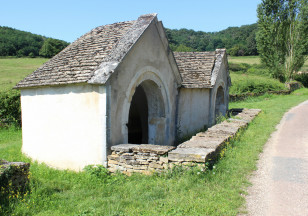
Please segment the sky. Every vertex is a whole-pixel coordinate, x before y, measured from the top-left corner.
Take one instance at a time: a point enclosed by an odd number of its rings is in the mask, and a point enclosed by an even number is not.
[[[257,22],[257,16],[256,12],[257,6],[262,0],[191,0],[187,1],[181,0],[154,0],[150,1],[144,0],[54,0],[0,0],[0,26],[6,26],[25,31],[71,42],[96,27],[117,22],[135,20],[141,15],[151,13],[158,13],[158,19],[161,20],[166,28],[177,29],[183,28],[192,29],[197,31],[214,32],[222,30],[231,27],[251,24]]]

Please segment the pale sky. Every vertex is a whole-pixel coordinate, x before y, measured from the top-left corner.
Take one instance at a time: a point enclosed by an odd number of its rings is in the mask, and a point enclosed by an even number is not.
[[[256,12],[257,6],[262,0],[221,0],[217,1],[203,0],[192,0],[188,1],[178,0],[154,0],[150,1],[142,0],[107,0],[38,0],[0,0],[0,26],[6,26],[29,32],[67,41],[72,42],[85,33],[98,26],[124,21],[136,20],[140,15],[150,13],[158,13],[158,19],[162,21],[165,27],[173,29],[185,28],[200,31],[210,32],[219,31],[231,26],[240,26],[257,22],[257,16]]]

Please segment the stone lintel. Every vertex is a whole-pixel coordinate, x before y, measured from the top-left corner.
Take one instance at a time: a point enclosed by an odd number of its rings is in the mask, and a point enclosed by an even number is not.
[[[213,155],[215,153],[215,149],[203,148],[178,148],[168,153],[168,159],[169,161],[186,162],[203,162],[203,163],[212,157],[212,153]]]
[[[173,146],[164,146],[160,145],[146,144],[140,144],[142,145],[137,145],[132,148],[133,153],[134,152],[145,153],[152,153],[160,155],[163,155],[172,150],[176,148]]]

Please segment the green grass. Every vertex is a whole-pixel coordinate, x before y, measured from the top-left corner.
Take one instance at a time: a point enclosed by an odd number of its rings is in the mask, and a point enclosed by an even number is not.
[[[230,90],[230,94],[256,93],[264,93],[270,91],[274,91],[287,90],[284,84],[277,80],[270,77],[268,70],[264,66],[260,64],[255,63],[259,61],[259,57],[233,57],[236,61],[230,60],[229,67],[231,79],[232,84]]]
[[[40,66],[48,60],[49,59],[41,58],[0,58],[0,91],[2,91],[10,89],[15,86],[18,82],[30,74]]]
[[[243,63],[252,65],[253,64],[259,64],[261,63],[260,60],[259,56],[237,56],[239,57],[232,56],[228,56],[228,62],[230,63],[234,63],[238,64]]]
[[[241,132],[240,138],[233,142],[233,148],[227,150],[225,156],[216,164],[214,169],[203,172],[197,169],[190,171],[179,170],[160,176],[149,176],[135,175],[129,177],[119,174],[105,178],[100,178],[85,172],[75,173],[75,172],[55,170],[42,164],[31,162],[31,194],[11,205],[9,215],[143,215],[237,215],[243,207],[245,200],[242,195],[249,184],[248,179],[250,174],[256,167],[256,161],[270,135],[274,131],[282,116],[287,110],[303,101],[308,100],[308,89],[300,89],[289,95],[266,95],[249,99],[241,102],[230,103],[230,108],[259,108],[263,110],[259,115],[248,127],[246,131]],[[21,131],[13,129],[1,129],[0,134],[0,158],[12,161],[31,161],[20,153],[21,145]]]
[[[238,57],[232,56],[228,56],[228,61],[229,63],[240,64],[242,63],[251,65],[256,64],[260,64],[261,62],[259,56],[236,56]],[[300,71],[304,71],[308,72],[308,57],[306,57],[306,60],[303,66],[300,70]]]

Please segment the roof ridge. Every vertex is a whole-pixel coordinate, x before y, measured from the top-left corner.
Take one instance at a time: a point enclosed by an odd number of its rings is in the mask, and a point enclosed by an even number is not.
[[[125,34],[118,40],[114,47],[106,58],[104,58],[102,62],[94,73],[90,80],[88,80],[88,83],[95,84],[104,84],[108,79],[123,59],[133,46],[136,43],[143,33],[157,16],[157,14],[144,14],[146,15],[141,15]]]

